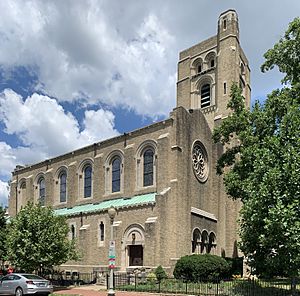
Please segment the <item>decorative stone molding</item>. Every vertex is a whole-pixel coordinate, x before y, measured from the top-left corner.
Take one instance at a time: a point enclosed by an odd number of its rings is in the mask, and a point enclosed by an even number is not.
[[[191,213],[196,214],[203,217],[207,218],[216,222],[217,222],[217,219],[215,215],[213,214],[200,209],[199,208],[191,207]]]

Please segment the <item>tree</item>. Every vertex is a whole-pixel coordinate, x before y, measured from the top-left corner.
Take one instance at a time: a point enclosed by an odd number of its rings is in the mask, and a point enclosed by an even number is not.
[[[4,208],[0,207],[0,262],[2,262],[2,266],[5,260],[6,256],[6,233],[7,233],[6,229],[6,225],[5,210]],[[1,270],[1,265],[0,268]]]
[[[224,175],[224,182],[227,193],[235,199],[239,198],[242,202],[242,208],[240,214],[240,248],[247,257],[254,272],[261,275],[287,275],[292,276],[299,273],[300,265],[300,123],[300,19],[296,18],[289,26],[285,34],[273,48],[267,51],[264,56],[266,60],[262,67],[262,71],[266,71],[278,66],[279,70],[285,74],[283,81],[286,85],[282,88],[273,91],[267,98],[263,105],[256,102],[251,111],[245,109],[241,90],[234,84],[231,90],[231,99],[227,105],[232,111],[231,116],[224,120],[220,126],[214,130],[213,138],[216,143],[221,143],[226,147],[217,164],[217,172]]]
[[[37,271],[41,271],[45,269],[50,269],[54,266],[64,263],[70,259],[77,259],[78,255],[75,246],[74,241],[70,241],[68,238],[69,229],[65,217],[60,216],[56,216],[50,207],[44,207],[38,204],[36,205],[29,203],[18,213],[16,217],[12,219],[9,227],[9,231],[7,239],[8,255],[8,259],[17,267],[27,272]]]
[[[167,278],[167,274],[161,265],[159,265],[155,270],[155,275],[158,281],[160,281],[166,278]]]

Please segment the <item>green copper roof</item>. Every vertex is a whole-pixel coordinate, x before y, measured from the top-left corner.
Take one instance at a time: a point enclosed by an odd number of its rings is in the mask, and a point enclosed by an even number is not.
[[[120,208],[146,204],[154,204],[155,202],[155,197],[156,193],[150,193],[148,194],[140,195],[127,198],[112,199],[110,200],[103,201],[99,203],[93,204],[92,203],[88,204],[81,205],[75,206],[71,208],[66,208],[58,209],[54,211],[56,215],[67,215],[65,216],[80,214],[81,212],[84,213],[94,212],[101,211],[105,210],[111,207]]]

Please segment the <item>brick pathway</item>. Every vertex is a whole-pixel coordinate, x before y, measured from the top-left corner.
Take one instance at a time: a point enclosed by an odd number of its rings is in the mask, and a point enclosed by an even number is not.
[[[75,287],[56,289],[54,293],[55,294],[73,295],[92,296],[107,296],[107,290],[100,286],[94,285],[90,285],[92,286],[87,286]],[[149,296],[150,294],[148,293],[136,292],[116,291],[115,292],[116,296]]]

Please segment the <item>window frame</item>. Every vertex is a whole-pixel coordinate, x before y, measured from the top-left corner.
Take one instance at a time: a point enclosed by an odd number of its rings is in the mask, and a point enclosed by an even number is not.
[[[203,83],[200,88],[200,104],[201,108],[205,108],[211,106],[211,84],[209,83]],[[205,90],[203,89],[206,88]]]
[[[77,237],[77,227],[76,222],[73,222],[69,223],[69,240],[72,241],[76,239]]]
[[[113,157],[111,161],[111,191],[112,193],[116,193],[121,191],[121,171],[122,161],[120,157],[120,156],[117,155]],[[116,168],[114,165],[114,164],[117,160],[118,162],[118,164]]]
[[[40,206],[45,206],[46,200],[46,187],[45,178],[44,176],[40,176],[37,183],[38,183],[38,197],[39,203],[42,205]],[[43,187],[41,186],[42,184],[43,186]]]
[[[143,151],[143,187],[147,187],[155,185],[154,184],[154,164],[155,152],[152,147],[146,147]],[[148,151],[151,151],[151,158],[152,158],[151,162],[145,162],[145,156]],[[151,176],[151,183],[147,184],[145,184],[146,179],[144,178],[147,176]],[[147,165],[151,165],[151,169],[149,172],[145,172]]]
[[[102,220],[99,224],[99,236],[100,242],[104,242],[105,240],[105,225]]]
[[[86,164],[83,168],[83,198],[91,198],[92,196],[92,185],[93,177],[92,179],[93,172],[93,168],[91,164]],[[87,172],[91,173],[89,174],[91,175],[87,176]],[[89,170],[89,171],[86,170],[90,169]]]
[[[59,202],[62,203],[63,203],[67,202],[67,172],[64,170],[62,170],[59,174],[58,178],[59,180]],[[62,183],[62,177],[65,176],[65,181],[66,182]],[[64,200],[62,200],[62,193],[64,193]],[[64,185],[64,188],[61,186]]]

